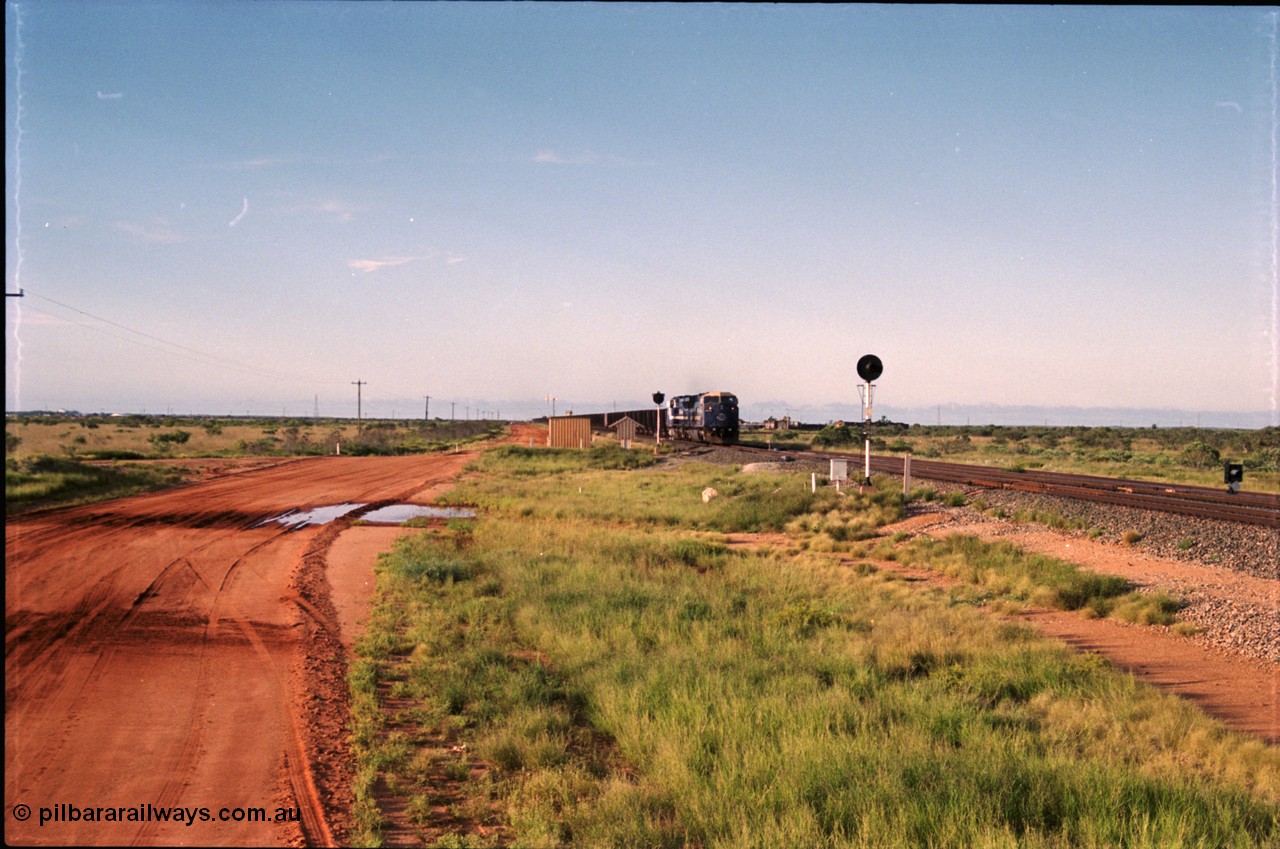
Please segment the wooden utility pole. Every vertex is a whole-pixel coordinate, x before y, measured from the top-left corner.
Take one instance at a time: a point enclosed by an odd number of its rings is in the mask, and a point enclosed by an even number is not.
[[[430,396],[424,396],[424,421],[429,421],[429,404]]]
[[[361,429],[362,423],[362,410],[361,389],[363,385],[367,385],[367,381],[358,380],[351,383],[357,386],[357,398],[358,402],[357,411],[357,427],[358,433]]]

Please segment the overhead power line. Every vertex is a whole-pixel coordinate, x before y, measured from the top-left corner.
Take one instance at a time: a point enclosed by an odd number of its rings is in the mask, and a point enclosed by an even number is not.
[[[25,294],[39,299],[106,325],[120,329],[138,338],[121,335],[89,323],[78,322],[78,325],[113,338],[161,351],[172,357],[177,357],[211,367],[237,371],[278,380],[309,384],[322,383],[342,383],[338,380],[310,378],[259,367],[168,340],[34,292],[26,289]],[[39,308],[27,306],[32,310],[56,318],[63,317]]]

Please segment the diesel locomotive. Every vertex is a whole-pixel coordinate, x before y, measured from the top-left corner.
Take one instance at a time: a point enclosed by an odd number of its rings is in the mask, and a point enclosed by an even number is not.
[[[725,392],[705,392],[700,394],[677,396],[670,399],[667,410],[666,423],[669,432],[674,438],[725,444],[736,442],[739,435],[739,419],[738,400],[735,395]]]

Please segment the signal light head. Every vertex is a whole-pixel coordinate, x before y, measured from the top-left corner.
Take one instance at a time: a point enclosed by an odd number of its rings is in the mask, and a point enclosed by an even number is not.
[[[876,355],[868,354],[861,357],[857,363],[856,370],[860,378],[867,382],[871,382],[877,379],[882,374],[883,368],[881,361]]]

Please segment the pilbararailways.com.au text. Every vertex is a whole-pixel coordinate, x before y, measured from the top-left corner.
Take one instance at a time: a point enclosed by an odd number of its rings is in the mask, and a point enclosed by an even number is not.
[[[67,803],[60,803],[56,805],[36,808],[39,825],[76,822],[180,823],[189,827],[197,822],[274,823],[301,822],[301,813],[298,807],[224,807],[220,808],[180,806],[156,806],[149,803],[129,806],[79,806]]]

